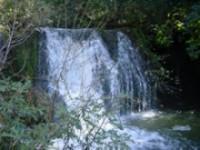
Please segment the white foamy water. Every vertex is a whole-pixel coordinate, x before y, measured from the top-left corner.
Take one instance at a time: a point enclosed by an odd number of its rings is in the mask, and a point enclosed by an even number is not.
[[[156,132],[151,132],[140,129],[136,127],[132,127],[130,128],[126,127],[122,130],[121,130],[116,127],[115,127],[109,123],[104,125],[104,129],[109,131],[111,129],[115,130],[119,135],[123,136],[125,135],[129,137],[129,140],[125,143],[130,147],[126,149],[135,150],[175,150],[179,148],[180,147],[180,143],[177,141],[173,140],[169,141],[171,140],[165,138],[158,133]],[[102,141],[105,145],[106,146],[102,146],[97,144],[93,144],[91,148],[93,150],[100,148],[104,150],[116,149],[119,150],[124,149],[117,145],[108,147],[108,146],[111,141],[110,137],[106,138]],[[53,141],[53,145],[52,145],[48,148],[51,150],[62,150],[64,149],[65,141],[62,139],[56,139]],[[76,140],[72,140],[71,143],[75,145],[74,147],[77,147],[74,149],[78,150],[82,150],[82,148]]]
[[[138,112],[139,113],[135,112],[136,113],[133,112],[123,117],[125,121],[126,120],[146,120],[155,118],[160,116],[161,114],[162,113],[157,111],[151,110],[148,111]]]
[[[176,125],[172,127],[172,130],[177,131],[190,131],[191,129],[192,128],[188,125]]]
[[[49,93],[52,93],[56,91],[63,97],[67,105],[71,105],[70,101],[81,98],[81,102],[90,99],[103,99],[107,108],[117,110],[121,113],[126,113],[126,111],[140,111],[151,108],[154,98],[154,91],[150,84],[150,79],[146,76],[143,61],[136,48],[133,47],[131,42],[126,35],[120,32],[112,31],[105,31],[106,33],[100,33],[93,29],[81,29],[77,30],[67,29],[61,29],[41,28],[42,33],[40,51],[39,78],[46,80],[44,88],[48,88]],[[77,101],[73,103],[82,104]],[[41,84],[45,83],[41,79]]]

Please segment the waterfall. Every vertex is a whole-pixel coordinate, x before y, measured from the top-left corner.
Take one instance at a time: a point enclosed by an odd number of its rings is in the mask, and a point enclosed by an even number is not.
[[[49,94],[57,93],[63,99],[66,104],[72,108],[77,108],[83,103],[90,101],[103,101],[106,109],[107,110],[115,111],[121,114],[134,111],[141,111],[151,109],[153,104],[154,98],[153,89],[151,86],[150,78],[146,74],[146,70],[145,63],[140,54],[137,48],[135,48],[129,38],[124,33],[112,30],[104,31],[99,31],[95,29],[67,29],[45,28],[41,28],[40,31],[39,71],[40,86],[48,91]]]
[[[51,150],[57,149],[61,150],[68,149],[67,145],[72,149],[78,150],[87,149],[89,145],[92,149],[123,149],[124,144],[129,147],[124,149],[136,150],[137,149],[151,150],[158,149],[166,150],[171,149],[195,149],[190,143],[185,141],[185,137],[179,140],[180,132],[188,132],[194,128],[188,124],[177,124],[174,117],[174,113],[165,117],[166,113],[158,112],[153,109],[155,98],[155,89],[153,88],[152,81],[147,72],[148,67],[141,54],[128,37],[123,33],[118,31],[110,30],[99,31],[95,29],[68,29],[46,28],[40,28],[39,62],[38,69],[39,86],[46,91],[51,98],[57,100],[53,104],[60,104],[57,99],[65,103],[64,107],[57,105],[55,107],[55,111],[65,109],[71,115],[64,117],[63,123],[55,112],[53,118],[59,125],[63,131],[63,136],[52,139],[48,149]],[[68,133],[68,125],[71,126]],[[167,125],[163,127],[163,122]],[[177,138],[172,136],[177,134]],[[72,136],[69,134],[72,130]],[[172,120],[174,123],[172,127]],[[65,120],[67,118],[69,122]]]
[[[157,132],[148,131],[137,126],[138,123],[144,125],[150,123],[148,119],[162,117],[162,113],[154,111],[145,111],[153,108],[155,99],[154,89],[152,85],[152,81],[147,72],[148,67],[145,62],[139,51],[133,44],[129,38],[123,33],[118,31],[110,30],[99,31],[95,29],[68,29],[46,28],[40,28],[39,62],[38,67],[38,85],[48,93],[50,97],[60,100],[65,103],[64,107],[70,114],[73,118],[77,117],[78,121],[73,127],[73,134],[76,136],[68,137],[67,132],[63,131],[63,136],[52,140],[49,149],[57,149],[61,150],[65,149],[65,143],[73,149],[87,149],[87,144],[92,142],[91,149],[102,149],[113,148],[118,149],[125,144],[131,149],[143,149],[147,150],[162,149],[177,149],[180,145],[179,141],[164,136]],[[93,143],[93,137],[99,136],[97,141]],[[59,105],[54,109],[58,110],[61,106]],[[56,114],[54,118],[57,122]],[[97,135],[100,128],[102,130]],[[181,128],[186,126],[177,126]],[[170,127],[168,130],[175,128]]]

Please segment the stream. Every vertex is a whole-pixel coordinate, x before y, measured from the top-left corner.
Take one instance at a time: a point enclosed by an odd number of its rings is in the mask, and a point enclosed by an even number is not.
[[[135,148],[148,149],[172,149],[177,150],[181,149],[188,150],[196,150],[200,149],[200,135],[199,131],[200,127],[200,114],[199,112],[191,111],[182,112],[176,111],[172,111],[168,110],[164,112],[160,111],[150,111],[138,113],[132,113],[132,114],[125,117],[126,123],[129,128],[134,130],[135,129],[141,130],[146,132],[150,134],[143,138],[145,139],[140,139],[140,143],[137,143]],[[144,147],[144,143],[148,144],[149,141],[149,146]],[[164,139],[160,141],[160,137],[164,138]],[[137,145],[141,145],[140,147]]]

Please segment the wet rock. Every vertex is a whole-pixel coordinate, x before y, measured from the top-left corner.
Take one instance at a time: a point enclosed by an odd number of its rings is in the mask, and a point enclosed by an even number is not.
[[[3,44],[3,35],[4,34],[0,33],[0,50],[2,48]]]

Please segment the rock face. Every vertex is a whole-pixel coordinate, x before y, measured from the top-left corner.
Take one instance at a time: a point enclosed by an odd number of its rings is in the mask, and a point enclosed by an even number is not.
[[[3,35],[4,34],[0,33],[0,50],[2,48],[3,44]]]
[[[96,101],[100,100],[104,101],[105,107],[107,109],[117,110],[121,113],[124,113],[132,111],[140,111],[150,109],[154,98],[153,89],[150,84],[150,80],[145,73],[145,64],[138,51],[132,44],[128,37],[121,32],[113,31],[106,31],[100,32],[94,29],[66,29],[42,28],[40,34],[39,69],[40,86],[48,91],[50,94],[56,92],[65,102],[65,103],[71,107],[77,108],[85,102],[83,101]]]
[[[4,42],[3,37],[3,35],[0,31],[0,73],[3,68],[2,57],[3,53],[2,49]]]

